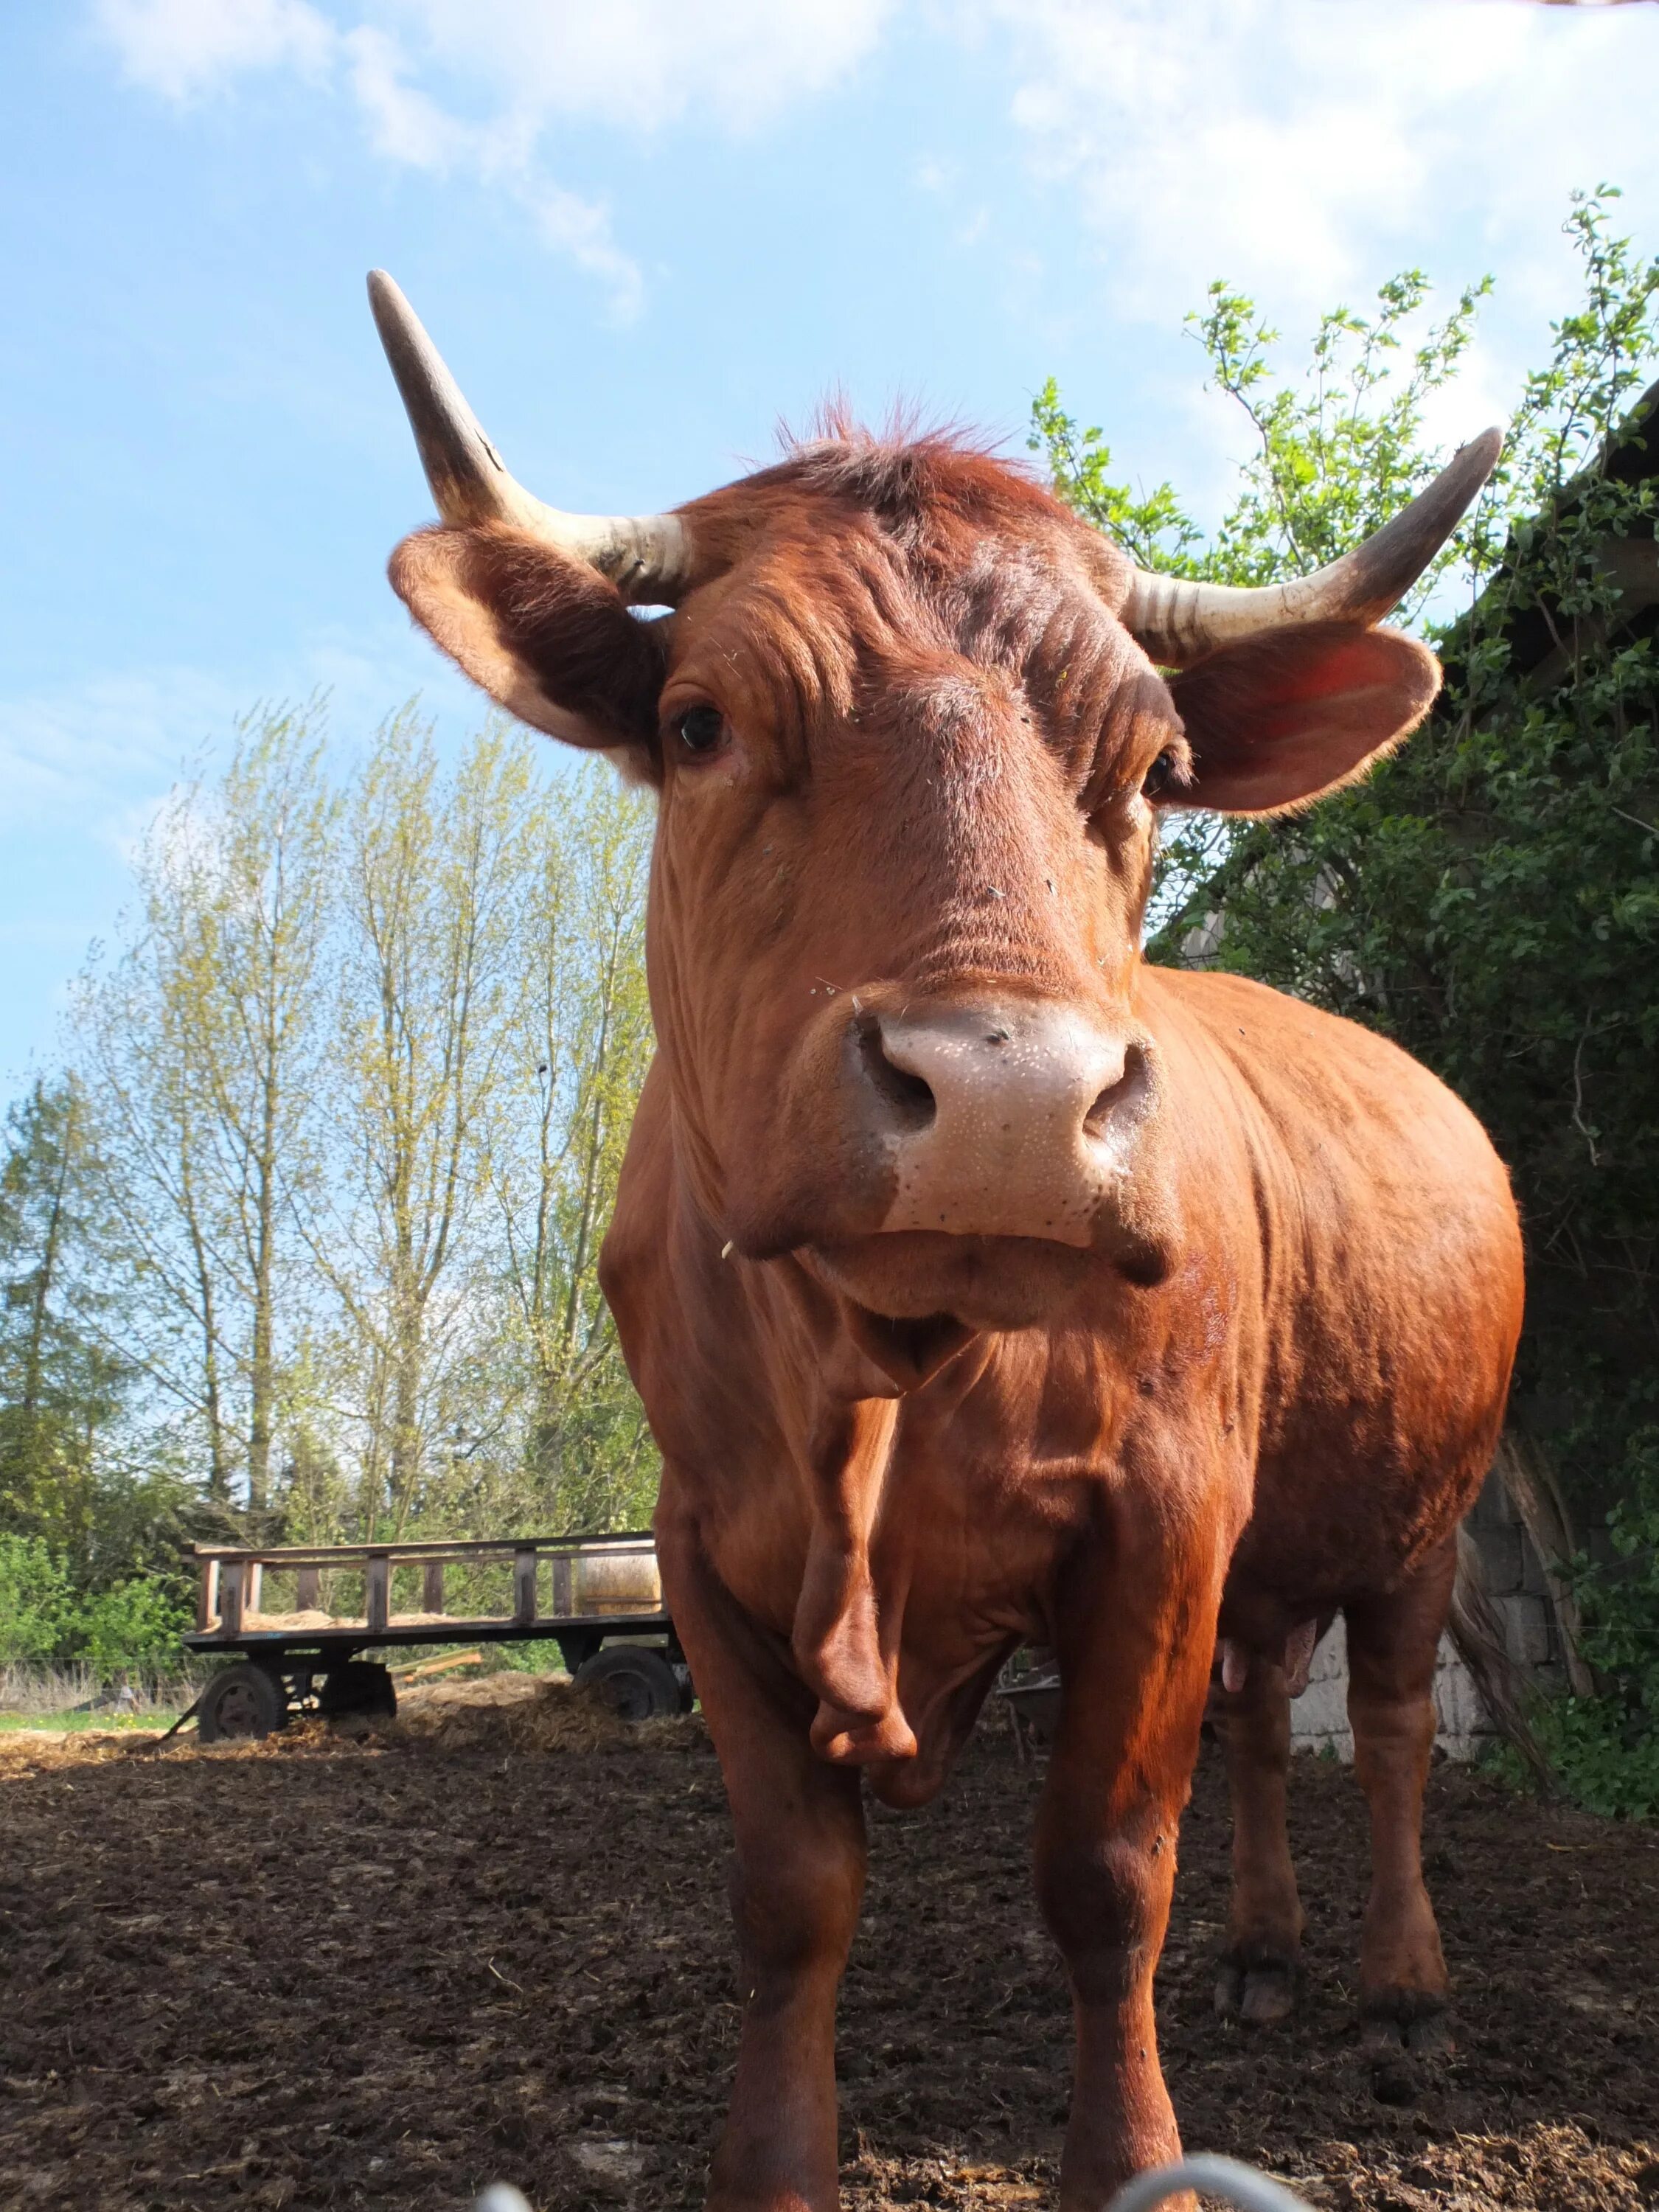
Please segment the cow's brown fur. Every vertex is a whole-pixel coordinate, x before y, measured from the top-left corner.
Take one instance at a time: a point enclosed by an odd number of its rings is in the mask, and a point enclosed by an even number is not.
[[[1454,1534],[1492,1454],[1520,1317],[1519,1239],[1505,1176],[1474,1120],[1425,1072],[1383,1040],[1238,978],[1155,970],[1139,954],[1157,804],[1283,808],[1348,778],[1415,725],[1438,681],[1431,655],[1393,634],[1327,625],[1231,648],[1166,683],[1117,623],[1127,565],[1018,471],[947,442],[827,441],[684,510],[702,565],[672,623],[645,631],[561,556],[501,529],[429,532],[401,548],[393,577],[435,635],[520,711],[584,742],[627,746],[660,792],[648,944],[659,1052],[640,1105],[604,1265],[605,1288],[665,1461],[657,1528],[665,1587],[720,1753],[732,1808],[746,2007],[734,2094],[712,2183],[720,2205],[824,2207],[836,2193],[833,2006],[865,1876],[860,1771],[888,1802],[917,1804],[939,1787],[1004,1658],[1027,1638],[1056,1651],[1066,1697],[1037,1824],[1037,1889],[1074,1989],[1079,2057],[1062,2196],[1081,2209],[1177,2144],[1156,2053],[1152,1988],[1218,1628],[1249,1660],[1242,1686],[1219,1694],[1239,1815],[1238,1878],[1225,1996],[1265,2018],[1287,1997],[1301,1920],[1283,1830],[1286,1642],[1307,1620],[1347,1613],[1358,1771],[1372,1806],[1376,1876],[1360,1960],[1364,2004],[1414,2032],[1447,1987],[1417,1852],[1433,1655],[1449,1594]],[[1093,1218],[1087,1249],[1029,1235],[883,1231],[894,1188],[864,1124],[858,1055],[915,1007],[975,1008],[990,994],[1018,1010],[1063,1008],[1117,1052],[1139,1088],[1121,1131],[1132,1169]],[[675,731],[693,707],[718,708],[728,735],[708,757],[688,756]]]

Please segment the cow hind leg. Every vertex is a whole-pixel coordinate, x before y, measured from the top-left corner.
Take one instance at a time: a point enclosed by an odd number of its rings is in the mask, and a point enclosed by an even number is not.
[[[1348,1707],[1355,1747],[1355,1771],[1369,1802],[1373,1878],[1363,1922],[1360,1966],[1361,2008],[1373,2040],[1429,2053],[1450,2045],[1445,2016],[1449,1984],[1434,1913],[1423,1879],[1421,1863],[1422,1808],[1436,1727],[1432,1691],[1437,1651],[1449,1607],[1455,1566],[1455,1542],[1448,1541],[1395,1593],[1346,1607],[1350,1676]]]
[[[1284,1667],[1255,1656],[1241,1689],[1218,1692],[1212,1708],[1225,1751],[1233,1819],[1232,1883],[1228,1946],[1222,1957],[1216,1990],[1217,2011],[1259,2026],[1279,2021],[1292,2011],[1304,1917],[1288,1841],[1286,1793],[1291,1740],[1290,1699]]]

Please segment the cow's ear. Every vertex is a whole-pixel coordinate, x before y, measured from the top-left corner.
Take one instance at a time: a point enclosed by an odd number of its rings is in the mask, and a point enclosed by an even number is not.
[[[390,581],[416,621],[467,675],[510,714],[556,738],[586,747],[639,751],[653,745],[666,662],[660,631],[633,616],[612,584],[593,568],[516,528],[492,525],[425,529],[402,541],[389,562]]]
[[[1222,647],[1168,680],[1192,753],[1192,779],[1163,795],[1161,804],[1243,814],[1265,814],[1295,808],[1357,778],[1413,732],[1426,714],[1440,686],[1440,666],[1431,651],[1399,633],[1329,622],[1268,633]]]

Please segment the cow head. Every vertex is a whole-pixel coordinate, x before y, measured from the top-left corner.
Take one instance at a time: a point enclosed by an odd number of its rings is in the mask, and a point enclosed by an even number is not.
[[[1419,573],[1490,470],[1498,446],[1491,432],[1370,543],[1302,584],[1238,592],[1148,576],[1020,471],[940,438],[884,443],[843,430],[667,517],[590,519],[549,510],[507,477],[391,280],[373,278],[374,307],[445,523],[404,540],[392,562],[393,585],[438,643],[511,713],[572,744],[608,750],[659,792],[648,945],[653,1015],[676,1098],[676,1147],[714,1232],[754,1259],[793,1253],[843,1299],[856,1332],[891,1373],[921,1371],[966,1328],[1021,1326],[1054,1310],[1103,1261],[1143,1282],[1167,1269],[1179,1225],[1166,1134],[1180,1103],[1141,1008],[1139,939],[1159,814],[1176,806],[1257,814],[1298,806],[1358,775],[1421,720],[1439,680],[1428,650],[1375,624]]]

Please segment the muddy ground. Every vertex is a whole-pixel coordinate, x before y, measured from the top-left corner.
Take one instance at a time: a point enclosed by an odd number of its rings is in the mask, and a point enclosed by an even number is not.
[[[542,2208],[695,2206],[726,2094],[737,2014],[722,1878],[728,1836],[718,1771],[696,1723],[655,1723],[650,1749],[529,1749],[495,1720],[477,1729],[343,1740],[314,1724],[264,1747],[70,1753],[13,1744],[0,1771],[0,2206],[120,2212],[359,2207],[458,2212],[480,2182],[510,2177]],[[1226,1824],[1214,1753],[1207,1753],[1183,1832],[1176,1908],[1158,1989],[1165,2066],[1188,2147],[1233,2152],[1291,2177],[1318,2207],[1639,2207],[1659,2200],[1659,1834],[1520,1802],[1476,1775],[1437,1769],[1429,1819],[1431,1877],[1461,1996],[1458,2052],[1431,2076],[1380,2075],[1359,2045],[1350,2003],[1364,1856],[1358,1795],[1345,1771],[1307,1759],[1295,1772],[1296,1842],[1310,1920],[1307,1986],[1297,2022],[1265,2032],[1221,2025],[1212,2014],[1212,1958],[1224,1916]],[[1070,2033],[1062,1979],[1029,1896],[1028,1840],[1036,1780],[997,1735],[975,1743],[945,1800],[922,1815],[874,1815],[869,1907],[845,1987],[841,2036],[847,2192],[854,2206],[1034,2207],[1052,2202]]]

